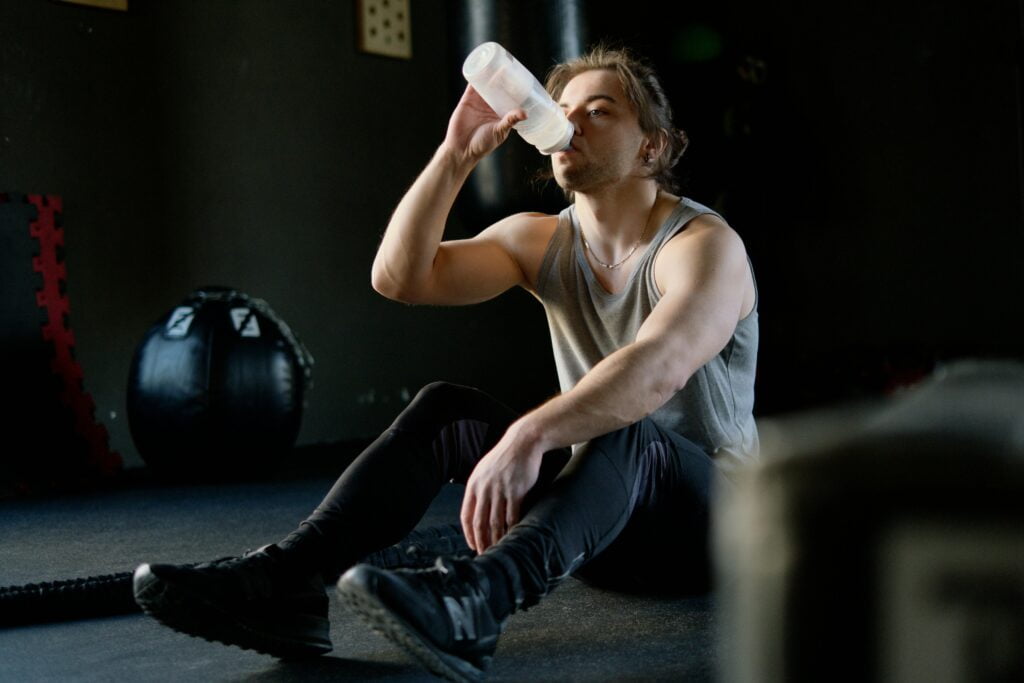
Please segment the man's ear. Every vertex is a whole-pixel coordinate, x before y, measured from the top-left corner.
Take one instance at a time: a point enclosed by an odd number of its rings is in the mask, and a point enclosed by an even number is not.
[[[667,132],[660,128],[656,133],[645,137],[644,144],[642,150],[642,155],[645,160],[649,159],[651,164],[663,154],[668,145]]]

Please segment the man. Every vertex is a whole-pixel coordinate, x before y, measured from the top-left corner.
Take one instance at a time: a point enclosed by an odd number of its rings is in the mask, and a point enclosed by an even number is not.
[[[700,591],[708,589],[708,500],[714,475],[756,455],[757,437],[751,413],[757,337],[756,288],[742,241],[720,216],[696,203],[670,194],[670,170],[686,147],[685,135],[672,127],[670,107],[652,70],[626,52],[601,49],[554,69],[547,86],[576,129],[570,148],[552,155],[552,175],[574,203],[557,216],[528,213],[507,217],[468,240],[443,241],[444,226],[456,196],[475,164],[502,143],[525,111],[498,116],[468,87],[450,121],[444,142],[394,211],[373,266],[373,286],[387,297],[411,303],[453,305],[481,302],[520,285],[545,304],[563,393],[521,417],[476,390],[441,383],[425,387],[388,430],[347,469],[314,513],[287,538],[242,557],[193,568],[144,564],[135,575],[136,598],[146,611],[178,630],[280,656],[316,654],[330,650],[322,578],[347,570],[337,586],[342,598],[379,630],[439,674],[461,681],[482,678],[507,616],[538,601],[569,574],[604,584]],[[475,559],[440,558],[433,569],[388,571],[355,562],[367,554],[398,540],[411,530],[442,485],[450,479],[467,483],[460,520]],[[681,561],[652,560],[667,545]]]

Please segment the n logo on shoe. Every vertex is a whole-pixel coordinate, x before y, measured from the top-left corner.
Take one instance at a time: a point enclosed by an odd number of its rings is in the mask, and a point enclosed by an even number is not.
[[[472,640],[476,638],[475,627],[472,608],[468,597],[461,597],[461,603],[451,596],[443,596],[444,603],[451,619],[453,624],[454,638],[456,641],[468,639]]]

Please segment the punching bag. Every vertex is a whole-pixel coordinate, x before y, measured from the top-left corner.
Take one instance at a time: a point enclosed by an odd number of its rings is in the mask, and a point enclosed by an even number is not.
[[[587,22],[583,3],[578,0],[464,0],[454,5],[452,32],[456,39],[451,44],[453,107],[467,87],[461,71],[463,62],[473,49],[484,42],[494,41],[504,46],[543,83],[550,68],[557,63],[581,56],[586,45]],[[513,133],[507,142],[482,160],[468,180],[456,206],[456,211],[472,230],[477,230],[510,214],[522,211],[540,211],[556,213],[566,206],[566,199],[554,182],[543,183],[538,180],[538,173],[550,167],[550,160]]]
[[[127,411],[132,438],[143,461],[161,474],[190,479],[238,477],[264,472],[292,448],[300,428],[305,391],[310,387],[313,358],[289,328],[265,302],[229,288],[209,287],[192,292],[181,304],[164,314],[138,344],[128,376]]]

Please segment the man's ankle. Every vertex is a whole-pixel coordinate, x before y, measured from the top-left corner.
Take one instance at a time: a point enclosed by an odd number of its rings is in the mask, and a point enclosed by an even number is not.
[[[515,589],[516,582],[509,572],[511,568],[493,554],[485,553],[471,561],[482,571],[487,580],[487,602],[496,620],[502,621],[515,612],[517,604]]]
[[[345,562],[340,558],[336,558],[341,564],[328,562],[330,555],[324,551],[324,545],[319,537],[301,528],[278,542],[267,546],[266,551],[290,573],[298,576],[309,577],[318,574],[322,577],[325,583],[333,583],[346,567],[354,562]]]

